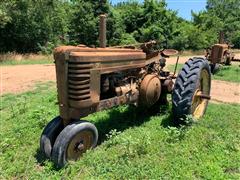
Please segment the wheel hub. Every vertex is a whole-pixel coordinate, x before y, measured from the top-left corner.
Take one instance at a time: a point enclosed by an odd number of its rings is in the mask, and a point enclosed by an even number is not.
[[[203,116],[204,113],[206,109],[208,102],[208,101],[210,98],[209,94],[210,92],[209,74],[207,71],[208,70],[203,69],[201,72],[200,80],[199,81],[199,85],[194,94],[192,100],[192,109],[191,107],[192,114],[194,118],[198,119]]]
[[[90,149],[93,143],[93,135],[90,131],[86,130],[86,131],[79,132],[79,133],[75,135],[69,144],[67,150],[67,159],[69,160],[73,160],[75,161],[81,157],[81,155],[89,149]]]
[[[83,151],[84,149],[84,142],[82,141],[77,144],[76,145],[76,151]]]

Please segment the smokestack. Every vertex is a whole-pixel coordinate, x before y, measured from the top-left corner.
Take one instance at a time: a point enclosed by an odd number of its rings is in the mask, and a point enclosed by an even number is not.
[[[105,48],[106,46],[106,15],[102,14],[104,15],[100,15],[99,31],[99,36],[100,46],[101,48]]]
[[[222,31],[220,31],[219,38],[219,44],[224,44],[224,32]]]

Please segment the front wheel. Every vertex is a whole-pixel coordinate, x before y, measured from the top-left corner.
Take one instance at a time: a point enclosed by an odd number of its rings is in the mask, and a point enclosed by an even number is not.
[[[66,126],[61,132],[58,136],[54,144],[52,154],[52,158],[54,162],[58,167],[62,167],[69,161],[75,161],[81,157],[83,153],[84,153],[89,149],[90,149],[94,148],[97,144],[98,136],[98,132],[96,127],[92,124],[86,121],[77,121],[73,123]]]
[[[220,70],[221,66],[220,64],[210,64],[211,73],[214,75],[215,74]]]
[[[49,158],[51,157],[52,149],[52,148],[57,137],[64,127],[62,122],[62,118],[59,116],[57,116],[47,124],[47,125],[44,129],[40,138],[40,148],[41,152],[43,152],[46,157]]]
[[[179,123],[184,122],[179,120],[185,120],[187,115],[192,115],[194,119],[198,119],[204,115],[210,98],[211,79],[211,75],[210,68],[208,63],[206,59],[200,58],[192,58],[187,61],[183,67],[176,80],[172,95],[172,102],[173,106],[172,109],[175,122]]]

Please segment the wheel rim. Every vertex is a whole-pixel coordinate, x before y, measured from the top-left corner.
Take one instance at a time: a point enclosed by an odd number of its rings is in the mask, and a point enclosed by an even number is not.
[[[67,150],[67,160],[71,160],[74,161],[78,160],[81,155],[89,149],[92,148],[94,137],[92,132],[88,130],[87,130],[80,132],[74,136],[70,143],[69,144]]]
[[[210,92],[210,84],[209,80],[210,76],[207,70],[205,69],[204,69],[201,71],[199,83],[197,88],[194,94],[192,101],[191,111],[194,118],[197,119],[198,119],[204,115],[208,102],[210,98],[209,96]]]

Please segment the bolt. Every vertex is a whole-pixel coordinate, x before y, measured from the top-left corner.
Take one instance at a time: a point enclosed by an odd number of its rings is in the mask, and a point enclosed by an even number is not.
[[[77,147],[78,150],[80,151],[84,150],[84,144],[83,143],[79,143],[79,145]]]

